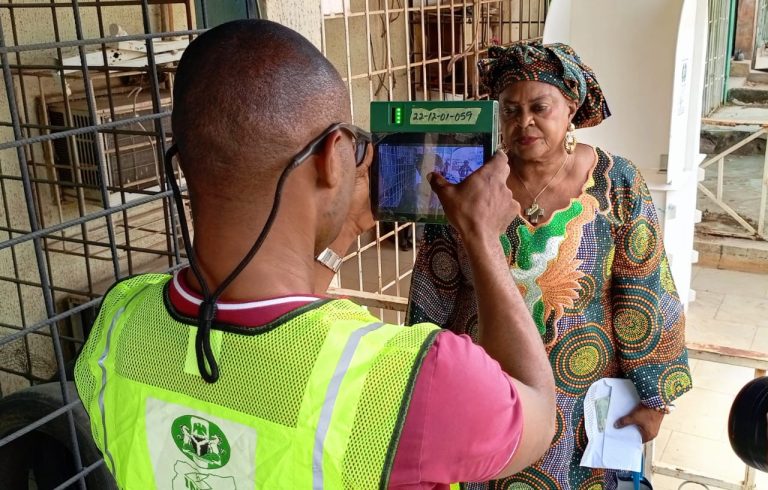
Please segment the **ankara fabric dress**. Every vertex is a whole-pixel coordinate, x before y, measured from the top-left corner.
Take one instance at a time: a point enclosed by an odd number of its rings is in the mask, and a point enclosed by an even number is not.
[[[604,377],[625,377],[633,381],[645,406],[662,408],[692,387],[684,341],[684,315],[665,254],[655,209],[646,185],[637,169],[627,160],[595,148],[597,159],[582,192],[567,208],[556,211],[549,221],[534,227],[518,215],[501,238],[512,275],[539,330],[553,368],[557,390],[557,432],[550,449],[541,460],[524,471],[502,481],[473,484],[469,488],[594,490],[615,488],[613,472],[580,467],[579,463],[587,442],[584,426],[583,405],[585,393],[593,382]],[[407,323],[432,322],[458,333],[477,337],[477,307],[468,258],[455,231],[450,226],[428,225],[414,268]]]

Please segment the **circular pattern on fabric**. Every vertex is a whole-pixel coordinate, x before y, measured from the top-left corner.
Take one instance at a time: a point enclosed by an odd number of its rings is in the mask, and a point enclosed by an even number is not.
[[[644,311],[635,309],[626,308],[616,312],[614,319],[614,326],[617,330],[621,341],[626,344],[635,345],[640,344],[646,340],[650,335],[650,329],[652,321]]]
[[[594,381],[600,378],[608,363],[608,359],[613,358],[613,350],[610,339],[602,329],[595,323],[590,323],[581,328],[567,332],[562,336],[551,352],[550,359],[554,367],[558,388],[567,393],[575,395],[582,395]]]
[[[658,245],[658,239],[654,229],[650,223],[644,218],[639,218],[630,229],[625,242],[628,256],[633,262],[643,262],[649,259],[655,252]]]
[[[537,468],[529,467],[529,468],[505,480],[501,488],[508,490],[559,490],[563,487],[551,476],[546,474]]]
[[[631,211],[635,196],[632,188],[626,186],[618,186],[613,188],[612,199],[612,214],[617,224],[627,223],[631,221]]]
[[[613,326],[617,341],[622,347],[622,355],[625,359],[634,360],[651,355],[659,344],[661,336],[661,331],[658,324],[658,314],[657,310],[658,298],[654,292],[640,286],[629,286],[622,289],[623,294],[614,297],[614,307]]]
[[[512,483],[506,487],[509,490],[536,490],[534,487],[526,483],[520,482],[514,482]]]
[[[565,309],[568,313],[579,313],[585,310],[589,303],[593,298],[595,294],[597,285],[594,277],[590,275],[585,275],[578,279],[578,283],[579,287],[578,292],[578,297],[574,302],[573,307]]]
[[[639,217],[623,235],[618,258],[625,273],[634,277],[642,277],[652,274],[658,270],[663,253],[657,229],[645,218]]]
[[[575,350],[570,360],[570,366],[572,371],[578,376],[582,377],[594,371],[597,364],[597,359],[599,355],[598,349],[593,345],[585,345]]]
[[[443,289],[453,289],[459,285],[460,271],[459,266],[456,259],[449,248],[443,244],[436,244],[432,253],[429,259],[429,265],[433,275],[433,279],[437,287]]]
[[[668,261],[667,259],[662,260],[660,275],[661,273],[660,281],[662,286],[664,290],[675,297],[677,297],[677,292],[674,281]]]
[[[671,327],[667,329],[663,329],[660,342],[663,347],[655,350],[654,353],[657,358],[657,362],[662,363],[672,362],[680,357],[681,353],[685,351],[685,317],[681,314]]]
[[[676,365],[668,368],[659,376],[658,389],[663,398],[665,403],[668,403],[691,389],[692,385],[692,381],[687,367],[682,365]]]
[[[604,475],[594,475],[589,478],[585,481],[579,486],[579,490],[602,490],[605,488]]]

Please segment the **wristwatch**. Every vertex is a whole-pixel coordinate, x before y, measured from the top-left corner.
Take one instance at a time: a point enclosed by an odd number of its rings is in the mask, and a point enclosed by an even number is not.
[[[340,269],[343,261],[341,257],[335,252],[329,248],[327,248],[317,256],[316,260],[322,264],[335,273],[337,273]]]

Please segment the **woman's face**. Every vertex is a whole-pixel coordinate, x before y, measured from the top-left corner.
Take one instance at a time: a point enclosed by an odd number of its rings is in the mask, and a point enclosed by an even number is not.
[[[576,103],[563,95],[560,90],[551,84],[534,81],[521,81],[510,84],[500,95],[500,119],[503,138],[510,155],[525,161],[541,161],[563,154],[563,141],[572,117],[577,108]]]

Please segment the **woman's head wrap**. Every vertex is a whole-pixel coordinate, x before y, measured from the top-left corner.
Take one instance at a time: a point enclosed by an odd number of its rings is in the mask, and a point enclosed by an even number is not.
[[[489,47],[489,58],[481,60],[478,64],[482,83],[490,90],[492,99],[496,99],[505,88],[512,83],[520,81],[537,81],[551,84],[560,89],[564,96],[577,102],[579,107],[572,122],[578,128],[595,126],[611,115],[601,89],[591,68],[585,65],[570,46],[559,43],[543,45],[540,41],[527,43],[518,43],[508,47],[494,46]]]

